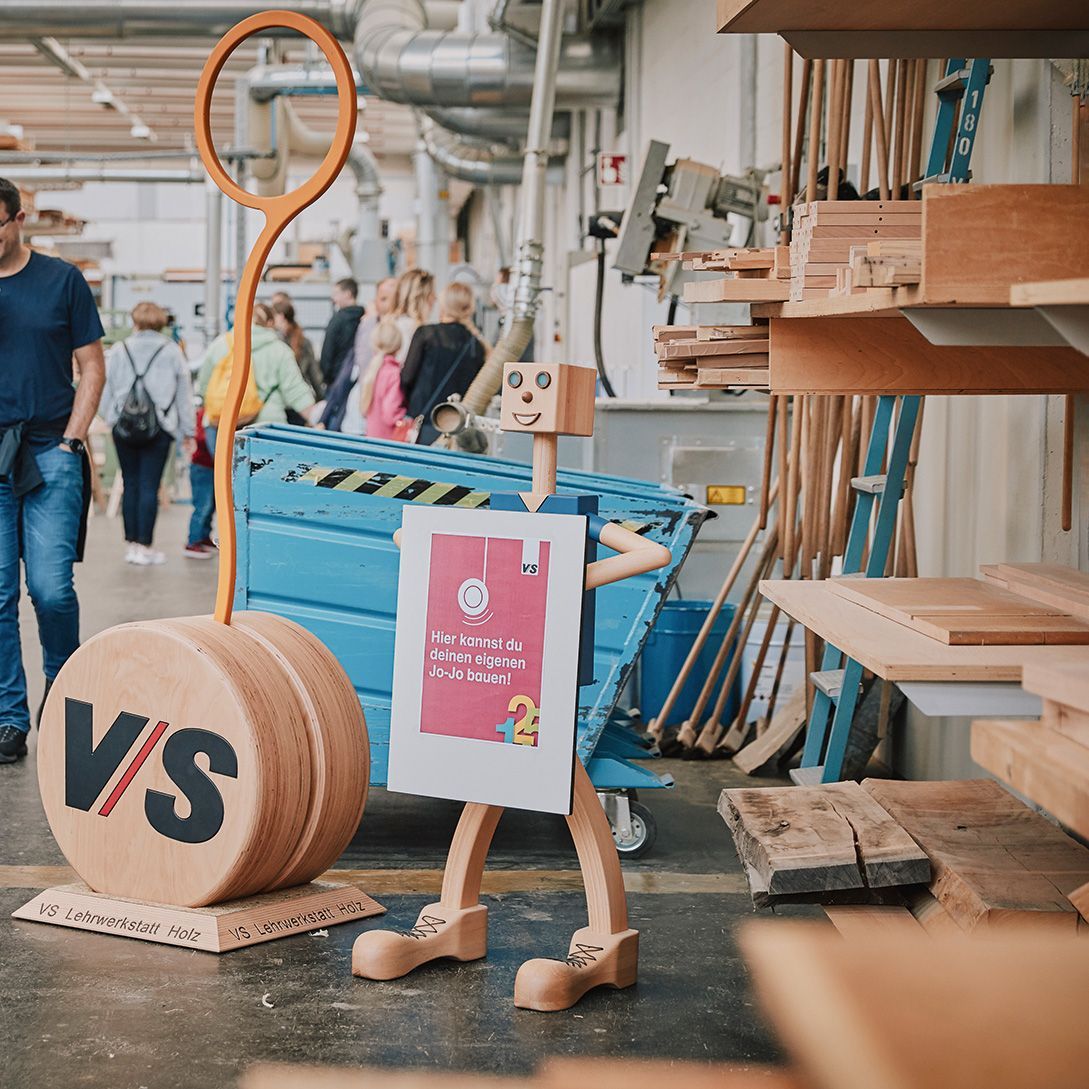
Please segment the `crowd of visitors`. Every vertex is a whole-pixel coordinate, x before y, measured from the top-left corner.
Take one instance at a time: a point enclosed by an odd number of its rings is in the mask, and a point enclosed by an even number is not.
[[[90,287],[75,265],[30,250],[21,237],[25,216],[18,187],[0,177],[0,354],[6,377],[0,385],[0,763],[12,763],[26,755],[31,718],[19,636],[18,604],[23,577],[35,610],[42,647],[46,689],[79,643],[79,611],[72,566],[81,559],[91,492],[92,461],[85,445],[96,414],[109,430],[120,476],[124,561],[142,567],[162,565],[167,555],[153,547],[161,490],[173,453],[186,461],[193,508],[183,555],[200,561],[214,557],[214,461],[217,433],[233,362],[234,330],[213,339],[199,360],[187,360],[183,344],[168,333],[173,323],[169,313],[153,301],[140,301],[131,312],[132,332],[103,353],[104,332]],[[293,299],[282,290],[254,306],[250,374],[238,423],[287,422],[400,441],[430,443],[438,436],[428,418],[433,407],[454,394],[463,395],[492,349],[473,323],[476,303],[471,287],[455,281],[438,293],[433,275],[418,268],[376,284],[373,299],[361,306],[356,281],[342,278],[332,288],[333,312],[317,354],[298,320]]]

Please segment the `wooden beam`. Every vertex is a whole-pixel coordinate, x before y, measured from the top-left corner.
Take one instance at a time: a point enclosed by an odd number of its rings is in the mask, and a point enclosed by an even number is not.
[[[861,320],[851,317],[824,317],[801,320],[773,317],[770,322],[771,391],[777,393],[851,393],[950,394],[985,393],[1061,393],[1089,390],[1089,370],[1081,353],[1067,347],[974,347],[933,345],[902,316],[882,316]]]

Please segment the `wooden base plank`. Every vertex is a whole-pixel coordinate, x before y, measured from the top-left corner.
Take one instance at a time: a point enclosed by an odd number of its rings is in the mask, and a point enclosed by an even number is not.
[[[806,725],[805,685],[798,685],[785,705],[778,710],[765,731],[733,756],[733,763],[747,774],[751,775],[779,755],[791,744]]]
[[[991,780],[908,783],[869,779],[861,784],[925,850],[933,867],[932,892],[961,927],[967,930],[1025,928],[1073,934],[1080,926],[1080,917],[1069,901],[1069,893],[1089,881],[1089,851]]]
[[[306,885],[200,908],[181,908],[102,895],[79,882],[47,889],[11,914],[18,919],[218,953],[382,914],[387,909],[352,885],[316,881]]]
[[[849,939],[876,934],[889,934],[918,932],[921,928],[920,924],[906,907],[895,905],[826,905],[823,910],[842,937]]]

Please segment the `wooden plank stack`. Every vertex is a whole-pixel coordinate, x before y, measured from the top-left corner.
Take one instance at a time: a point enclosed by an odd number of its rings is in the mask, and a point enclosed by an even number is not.
[[[726,273],[722,279],[686,283],[684,287],[684,299],[686,303],[761,302],[787,301],[789,294],[790,264],[787,246],[772,248],[746,248],[672,254],[653,254],[652,258],[661,259],[668,257],[682,260],[685,271],[716,271]]]
[[[971,578],[889,579],[831,579],[827,585],[837,595],[895,622],[949,645],[1022,645],[1089,644],[1089,624],[1073,616],[1070,612],[1005,589],[993,582]]]
[[[849,265],[837,273],[837,282],[833,294],[849,295],[868,288],[908,286],[920,283],[922,275],[922,244],[920,240],[903,239],[879,241],[851,247]]]
[[[972,758],[1030,800],[1040,805],[1078,835],[1089,839],[1089,652],[1072,651],[1060,660],[1026,664],[1022,680],[1023,688],[1040,696],[1044,704],[1039,721],[981,720],[972,724]],[[1081,893],[1089,910],[1089,885]]]
[[[837,278],[852,264],[852,249],[876,242],[920,240],[922,235],[922,206],[920,201],[815,201],[796,205],[790,247],[790,302],[825,296],[837,287]]]
[[[769,375],[768,364],[769,343],[766,326],[740,325],[709,325],[705,326],[653,326],[655,352],[659,363],[659,389],[766,389]]]

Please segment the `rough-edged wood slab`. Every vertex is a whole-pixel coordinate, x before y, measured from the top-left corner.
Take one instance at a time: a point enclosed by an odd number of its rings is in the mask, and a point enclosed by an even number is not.
[[[1052,935],[1016,933],[981,941],[962,935],[934,939],[922,931],[864,935],[847,942],[822,923],[751,921],[741,930],[740,945],[751,969],[758,999],[799,1071],[818,1089],[1082,1089],[1089,1069],[1089,1037],[1085,1021],[1085,1000],[1089,990],[1089,944]]]
[[[786,704],[777,711],[765,732],[736,753],[733,758],[734,764],[747,774],[751,775],[773,759],[779,757],[795,739],[806,724],[805,702],[805,685],[799,685],[792,693]]]
[[[929,881],[930,869],[925,854],[873,799],[853,783],[838,783],[817,787],[747,788],[722,791],[718,809],[733,835],[740,859],[759,876],[761,889],[771,896],[915,884]]]
[[[924,849],[933,866],[932,892],[962,929],[1024,927],[1051,929],[1072,933],[1078,928],[1080,919],[1068,896],[1089,880],[1089,851],[991,780],[936,782],[899,782],[869,779],[861,784]]]

